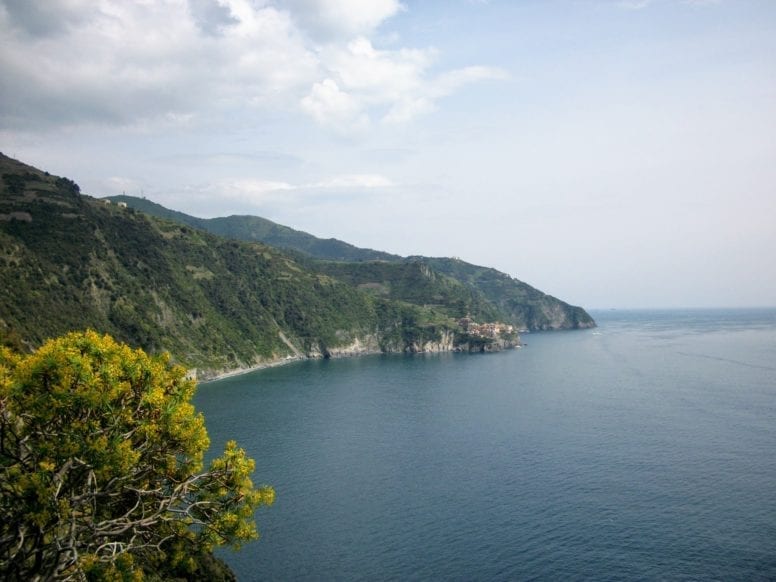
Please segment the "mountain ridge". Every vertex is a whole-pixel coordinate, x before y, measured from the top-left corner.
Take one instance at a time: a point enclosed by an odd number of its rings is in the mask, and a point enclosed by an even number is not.
[[[77,184],[0,155],[0,343],[28,352],[48,339],[71,331],[90,328],[150,352],[169,351],[175,361],[199,370],[200,378],[210,378],[224,373],[302,358],[333,357],[371,353],[439,351],[486,351],[516,345],[518,337],[473,338],[462,332],[446,306],[426,306],[375,295],[296,261],[292,255],[262,243],[230,240],[181,223],[155,217],[81,194]]]
[[[363,279],[363,272],[370,269],[363,264],[374,261],[424,263],[434,270],[459,282],[495,306],[501,318],[527,331],[541,331],[565,329],[582,329],[596,326],[594,320],[583,308],[571,305],[493,268],[479,266],[454,258],[415,256],[406,257],[358,247],[337,239],[322,239],[308,233],[290,228],[257,216],[241,215],[207,219],[195,217],[173,210],[143,198],[122,195],[107,197],[116,202],[123,202],[133,208],[163,218],[170,218],[236,240],[262,242],[294,253],[297,260],[313,268],[331,273],[332,269],[331,261],[348,263],[336,269],[340,277],[376,288],[385,287],[384,281],[368,281]]]
[[[230,239],[246,241],[261,242],[281,249],[303,252],[308,255],[335,260],[353,261],[370,260],[395,260],[401,258],[397,255],[371,249],[360,248],[335,238],[323,239],[302,231],[276,223],[265,218],[251,215],[232,215],[224,217],[206,218],[197,217],[167,208],[150,200],[127,195],[116,195],[104,198],[116,203],[123,202],[135,209],[155,216],[184,223]]]

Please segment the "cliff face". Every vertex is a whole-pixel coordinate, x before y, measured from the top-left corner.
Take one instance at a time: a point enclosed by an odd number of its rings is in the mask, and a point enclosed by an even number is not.
[[[455,352],[493,352],[520,346],[520,340],[519,335],[509,339],[503,338],[497,338],[475,341],[461,334],[454,329],[439,331],[437,339],[391,342],[387,342],[381,339],[379,333],[367,334],[354,338],[351,343],[323,348],[315,347],[303,354],[299,352],[292,358],[286,356],[285,360],[300,359],[336,358],[385,353],[432,353]]]
[[[308,358],[331,358],[348,357],[381,353],[383,351],[380,346],[379,337],[377,334],[365,334],[355,338],[349,343],[324,347],[317,346],[309,350],[306,354]]]
[[[567,329],[586,329],[596,327],[595,321],[581,308],[573,306],[557,301],[558,302],[547,303],[543,305],[535,312],[529,316],[526,327],[535,331],[551,331]]]
[[[489,343],[473,342],[464,342],[456,346],[455,351],[463,351],[472,353],[483,352],[497,352],[508,349],[517,348],[521,346],[520,338],[510,339],[506,339],[498,338]]]
[[[455,340],[456,334],[452,331],[447,330],[440,333],[439,339],[423,341],[423,342],[416,341],[410,342],[405,346],[403,351],[410,353],[434,353],[454,351],[456,348]]]
[[[472,338],[463,334],[456,330],[449,329],[440,331],[436,339],[431,339],[388,343],[381,341],[379,334],[370,334],[354,339],[351,344],[328,348],[324,351],[318,349],[309,351],[305,357],[310,358],[320,358],[329,357],[333,358],[384,353],[410,353],[479,352],[496,352],[521,346],[520,336],[515,335],[509,338]]]
[[[251,362],[242,365],[223,368],[192,368],[189,372],[190,376],[201,381],[208,381],[232,376],[256,370],[278,366],[309,359],[342,358],[382,354],[415,354],[457,352],[474,353],[497,352],[509,349],[519,348],[521,344],[519,338],[511,339],[496,339],[489,343],[462,341],[456,332],[448,331],[440,341],[430,340],[421,343],[413,342],[404,345],[398,344],[389,344],[379,341],[379,335],[369,334],[361,338],[354,339],[352,343],[323,349],[313,348],[304,353],[300,352],[267,358],[257,358]]]

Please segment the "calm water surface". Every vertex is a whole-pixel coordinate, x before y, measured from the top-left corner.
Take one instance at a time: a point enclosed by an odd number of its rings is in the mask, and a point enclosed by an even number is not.
[[[297,364],[201,385],[195,403],[205,413],[214,448],[222,450],[226,439],[235,438],[257,460],[256,481],[276,487],[277,504],[257,514],[262,540],[223,555],[242,580],[472,580],[577,579],[776,580],[776,310],[595,312],[598,330],[525,335],[523,350],[478,355],[378,356]]]

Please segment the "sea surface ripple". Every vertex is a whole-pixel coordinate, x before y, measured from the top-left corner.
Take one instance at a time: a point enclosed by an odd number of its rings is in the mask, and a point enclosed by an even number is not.
[[[526,335],[523,350],[477,355],[376,356],[342,360],[305,362],[201,385],[195,403],[204,413],[215,451],[233,437],[257,460],[256,482],[275,486],[277,504],[256,514],[263,539],[236,552],[221,553],[242,580],[776,580],[776,310],[595,312],[599,329]]]

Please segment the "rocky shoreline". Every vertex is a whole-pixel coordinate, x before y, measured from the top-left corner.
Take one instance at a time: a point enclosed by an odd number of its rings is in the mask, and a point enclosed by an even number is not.
[[[298,351],[293,355],[289,355],[251,365],[225,370],[203,370],[193,369],[189,370],[189,376],[201,383],[211,382],[245,374],[264,369],[286,365],[306,360],[333,359],[384,354],[393,354],[458,353],[470,353],[495,352],[523,347],[519,337],[513,340],[496,339],[488,343],[474,343],[470,341],[458,343],[454,342],[455,334],[451,332],[444,332],[441,339],[436,341],[428,341],[421,343],[413,342],[405,346],[385,349],[379,346],[374,336],[368,336],[360,339],[356,338],[350,345],[334,347],[325,351],[313,350],[306,354]]]

